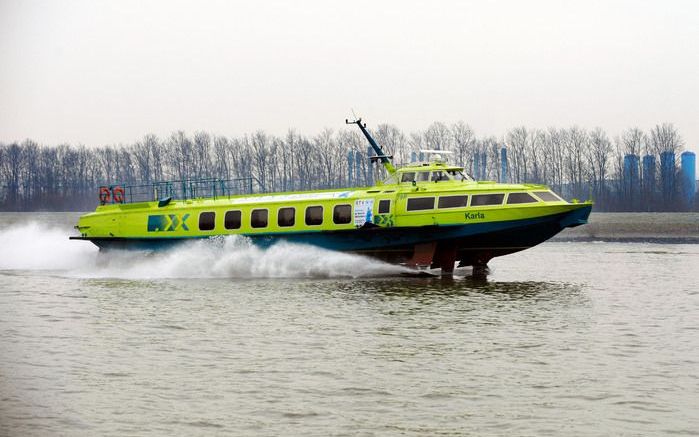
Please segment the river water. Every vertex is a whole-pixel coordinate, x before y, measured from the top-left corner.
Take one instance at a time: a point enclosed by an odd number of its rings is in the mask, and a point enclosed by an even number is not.
[[[487,281],[472,280],[464,269],[452,280],[403,276],[402,268],[300,246],[279,246],[262,252],[235,238],[195,244],[161,255],[129,254],[99,255],[89,243],[67,241],[75,214],[0,214],[0,436],[57,435],[85,436],[162,435],[508,435],[695,435],[699,427],[699,244],[579,242],[549,242],[527,251],[493,260]]]

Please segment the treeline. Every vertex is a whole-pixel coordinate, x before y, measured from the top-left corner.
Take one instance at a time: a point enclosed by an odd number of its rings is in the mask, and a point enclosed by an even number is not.
[[[345,129],[337,131],[326,129],[316,136],[301,135],[292,130],[282,137],[270,135],[262,131],[240,137],[225,137],[197,131],[192,137],[179,130],[165,139],[148,134],[134,144],[91,148],[70,145],[44,146],[30,140],[19,143],[0,144],[0,209],[17,211],[38,210],[91,210],[97,203],[97,186],[104,184],[125,184],[144,183],[173,179],[254,177],[255,190],[267,192],[342,187],[368,184],[385,176],[382,167],[367,160],[368,143],[358,130]],[[504,141],[493,136],[479,136],[463,121],[451,125],[435,122],[423,131],[407,134],[391,124],[382,124],[370,132],[398,164],[410,162],[423,149],[450,150],[449,161],[464,166],[470,174],[478,173],[479,179],[503,180],[501,150],[505,145],[508,159],[505,168],[508,182],[546,183],[567,198],[594,199],[598,210],[615,211],[636,209],[645,210],[680,210],[688,208],[681,195],[679,185],[669,202],[658,190],[652,189],[640,202],[630,203],[628,172],[624,172],[624,155],[656,155],[670,150],[677,156],[684,146],[681,136],[672,124],[657,125],[648,132],[633,127],[612,140],[602,129],[565,128],[533,129],[518,127],[507,132]],[[643,182],[658,187],[660,180]],[[652,176],[659,179],[660,171]]]

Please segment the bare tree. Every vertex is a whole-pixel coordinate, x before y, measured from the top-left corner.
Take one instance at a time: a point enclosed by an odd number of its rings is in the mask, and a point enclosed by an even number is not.
[[[381,124],[377,126],[375,134],[375,139],[383,148],[386,153],[394,156],[394,161],[397,163],[406,163],[410,161],[410,152],[406,136],[394,125],[386,124]]]
[[[21,143],[0,144],[0,209],[91,209],[96,202],[95,187],[100,184],[107,184],[161,181],[167,179],[255,177],[259,181],[258,190],[289,190],[342,187],[350,183],[348,157],[353,169],[353,184],[366,184],[385,177],[382,166],[369,164],[366,140],[355,130],[325,130],[310,139],[290,130],[282,139],[257,130],[254,134],[230,138],[197,131],[191,139],[182,131],[174,132],[163,141],[150,133],[131,145],[105,146],[93,148],[63,144],[55,147],[42,146],[30,140]],[[650,210],[677,209],[678,196],[674,195],[655,201],[654,192],[659,192],[657,180],[642,180],[643,202],[635,205],[630,200],[641,197],[630,194],[634,184],[625,184],[624,158],[629,154],[638,156],[643,152],[653,155],[666,151],[679,152],[684,144],[678,130],[671,124],[658,124],[646,135],[638,128],[627,129],[612,143],[606,133],[599,128],[588,131],[578,127],[563,129],[552,128],[542,131],[521,126],[508,131],[506,137],[509,159],[508,179],[514,182],[543,182],[568,196],[582,198],[592,195],[597,202],[597,208],[610,210],[636,208]],[[398,164],[411,161],[412,154],[426,148],[455,151],[455,162],[471,172],[478,152],[481,178],[500,179],[500,141],[490,136],[477,138],[468,124],[461,121],[449,126],[436,121],[424,131],[406,135],[393,125],[381,124],[375,130],[373,135]],[[638,159],[629,158],[626,165],[638,165]],[[655,178],[655,167],[648,177]],[[636,167],[632,174],[642,173]]]
[[[672,152],[676,154],[681,151],[684,145],[684,142],[679,132],[672,123],[664,123],[661,125],[657,125],[650,131],[649,138],[649,142],[650,148],[654,154],[659,154],[663,152]]]
[[[320,177],[318,181],[322,187],[332,187],[335,179],[336,167],[339,163],[333,153],[335,147],[332,129],[326,128],[318,135],[313,140],[313,146],[318,152],[317,159],[321,164],[319,167]]]
[[[231,160],[229,151],[231,147],[230,141],[225,136],[215,136],[213,142],[213,171],[216,176],[226,179],[231,179]]]
[[[451,131],[453,136],[453,142],[455,157],[455,161],[457,164],[467,168],[472,168],[474,151],[476,144],[476,138],[474,133],[470,126],[462,121],[459,121],[452,125]]]
[[[590,132],[589,139],[589,147],[587,155],[588,166],[590,170],[590,183],[592,186],[593,198],[597,201],[605,204],[607,200],[606,182],[608,169],[608,163],[612,147],[611,143],[606,134],[601,128],[595,128]]]
[[[448,126],[441,122],[433,122],[424,133],[425,146],[429,149],[440,150],[452,150],[452,135]]]
[[[579,198],[583,198],[587,196],[585,188],[585,182],[587,170],[586,166],[585,153],[588,146],[589,148],[589,137],[586,131],[576,126],[568,129],[565,146],[567,158],[566,161],[567,179],[570,187],[571,196]]]
[[[195,132],[194,138],[191,144],[191,157],[192,163],[190,176],[196,178],[207,178],[212,176],[211,171],[211,137],[207,132]]]
[[[187,137],[183,131],[178,131],[171,134],[166,144],[167,152],[166,154],[169,158],[170,174],[179,180],[184,180],[193,175],[192,166],[192,141]]]
[[[528,181],[529,159],[527,152],[530,133],[526,128],[522,126],[509,131],[507,135],[507,142],[510,152],[510,161],[511,165],[513,182],[524,182]]]
[[[634,127],[624,131],[621,138],[624,148],[624,154],[631,154],[640,156],[647,143],[646,136],[641,129]]]

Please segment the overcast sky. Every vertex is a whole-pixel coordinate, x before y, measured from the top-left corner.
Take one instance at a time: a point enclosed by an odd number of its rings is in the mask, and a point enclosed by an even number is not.
[[[233,136],[261,129],[280,135],[291,127],[310,136],[326,127],[341,128],[352,107],[371,125],[391,122],[407,132],[426,128],[432,121],[467,121],[479,135],[503,135],[509,128],[521,125],[532,127],[602,126],[612,137],[628,127],[638,126],[647,131],[656,123],[674,122],[691,150],[698,151],[699,139],[699,1],[356,1],[124,1],[0,1],[0,143],[31,138],[45,144],[71,143],[91,146],[132,142],[151,132],[163,137],[175,130],[202,131]]]

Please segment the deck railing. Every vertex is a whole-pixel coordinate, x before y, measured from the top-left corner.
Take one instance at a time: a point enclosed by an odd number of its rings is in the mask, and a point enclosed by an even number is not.
[[[153,201],[161,201],[166,199],[181,200],[204,198],[223,198],[243,194],[251,194],[257,191],[264,191],[254,176],[245,178],[223,179],[212,178],[165,181],[137,184],[107,184],[99,186],[100,204],[113,203],[129,203]]]

